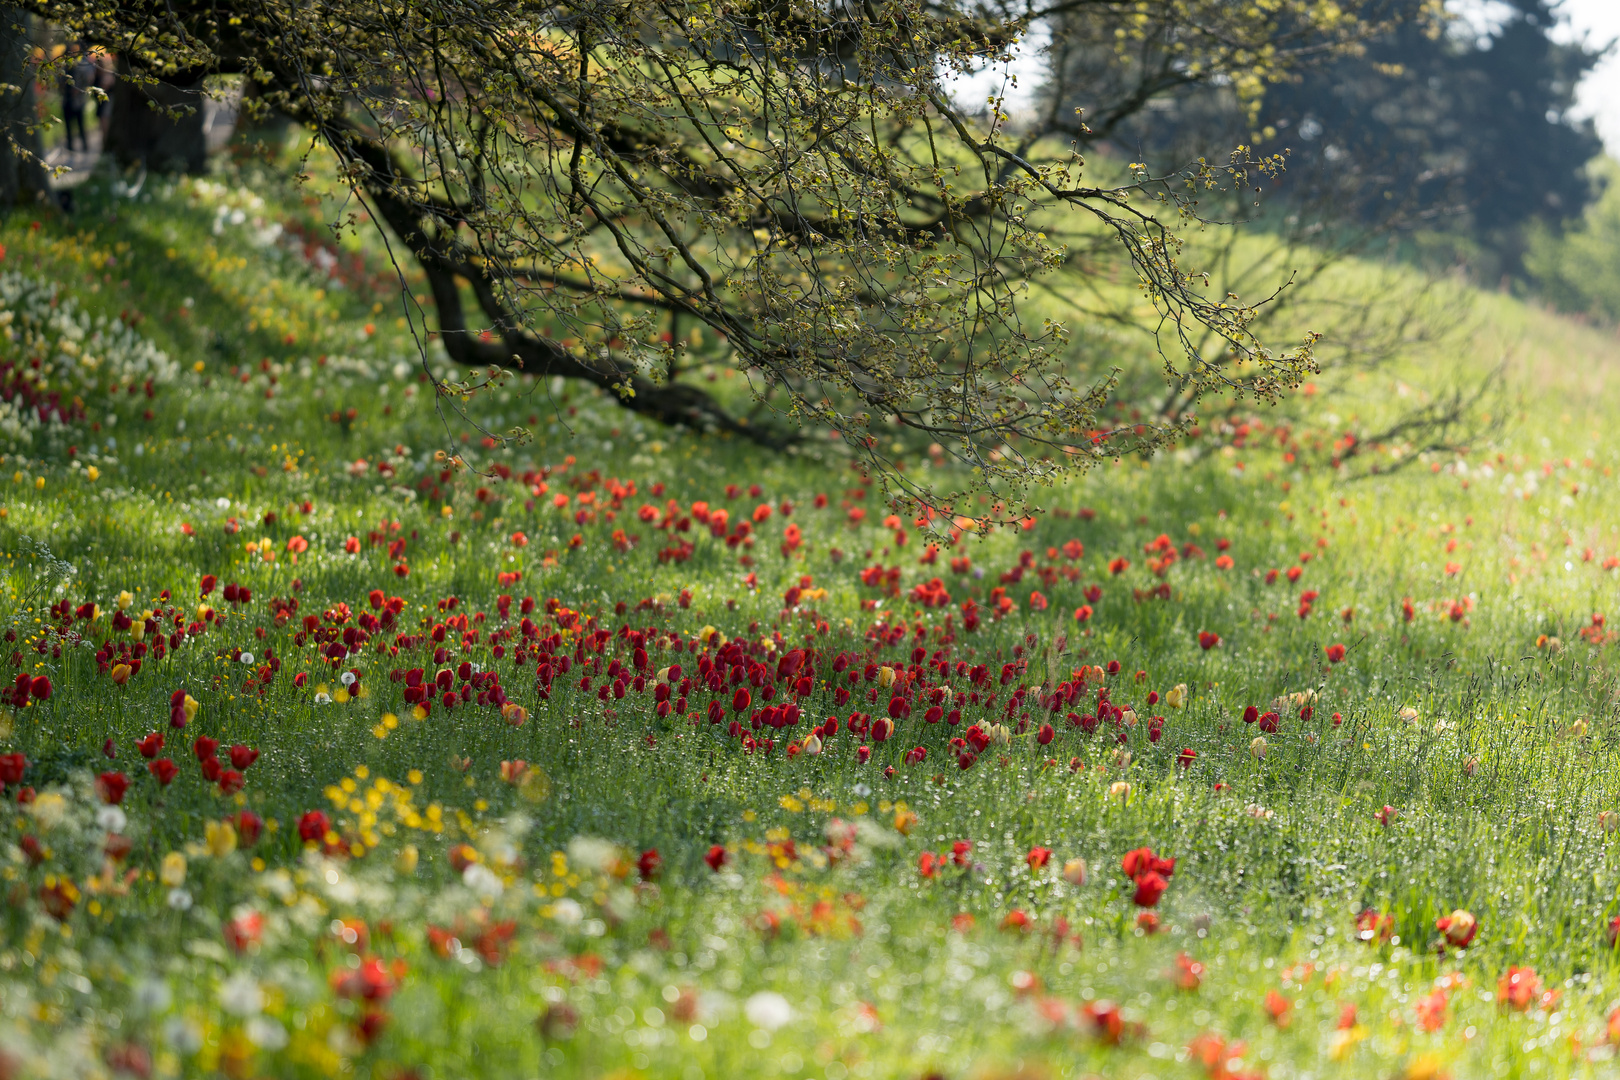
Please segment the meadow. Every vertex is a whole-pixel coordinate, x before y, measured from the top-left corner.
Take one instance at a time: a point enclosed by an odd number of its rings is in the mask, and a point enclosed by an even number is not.
[[[1448,346],[1270,413],[1211,413],[1196,438],[1151,460],[1110,461],[1041,497],[1042,513],[981,536],[971,520],[894,513],[879,484],[818,438],[791,455],[658,427],[579,387],[516,378],[477,394],[438,394],[420,366],[393,272],[371,243],[330,239],[319,201],[231,174],[124,194],[83,188],[74,219],[12,217],[1,230],[0,601],[5,669],[0,755],[0,1076],[731,1077],[1457,1078],[1609,1075],[1620,1039],[1620,781],[1613,629],[1620,518],[1609,384],[1620,364],[1615,338],[1496,294],[1468,293],[1469,321]],[[1467,453],[1419,454],[1396,442],[1333,466],[1382,411],[1507,361],[1508,414]],[[941,454],[905,460],[914,475],[950,468]],[[714,387],[735,397],[738,376],[715,365]]]

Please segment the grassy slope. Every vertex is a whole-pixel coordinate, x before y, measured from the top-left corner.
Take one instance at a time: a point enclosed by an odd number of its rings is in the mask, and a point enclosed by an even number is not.
[[[1031,533],[963,541],[931,569],[915,565],[924,536],[895,549],[872,493],[859,529],[840,507],[857,475],[653,430],[577,393],[552,423],[547,387],[521,387],[470,405],[494,429],[540,415],[539,440],[479,460],[572,466],[530,510],[522,486],[462,475],[415,499],[345,469],[394,449],[402,483],[440,475],[431,451],[453,438],[405,381],[306,365],[304,357],[359,355],[384,374],[409,352],[380,290],[330,291],[252,243],[255,209],[214,235],[216,196],[180,192],[110,218],[92,205],[77,226],[8,224],[6,266],[56,278],[94,307],[145,312],[144,330],[197,373],[107,428],[8,455],[0,545],[10,556],[5,603],[27,633],[40,616],[27,535],[75,565],[63,597],[109,609],[124,588],[142,611],[166,588],[191,608],[202,573],[251,586],[254,602],[118,689],[84,648],[26,660],[56,683],[53,700],[17,712],[4,748],[27,754],[36,786],[63,785],[79,816],[49,832],[28,813],[3,820],[12,896],[0,966],[0,1046],[41,1074],[138,1042],[165,1072],[424,1074],[896,1075],[1221,1075],[1184,1049],[1210,1032],[1248,1041],[1241,1067],[1274,1075],[1560,1075],[1609,1067],[1587,1060],[1618,990],[1605,934],[1620,874],[1596,814],[1616,807],[1612,646],[1590,647],[1575,632],[1614,602],[1607,557],[1620,553],[1603,388],[1617,359],[1614,341],[1492,295],[1455,362],[1470,371],[1507,350],[1523,413],[1494,446],[1354,484],[1283,462],[1274,438],[1205,437],[1200,458],[1108,466],[1054,495],[1054,509],[1095,508],[1095,520],[1047,515]],[[299,617],[380,588],[406,597],[408,631],[452,594],[496,627],[495,595],[554,597],[615,627],[612,604],[662,596],[666,607],[632,624],[815,640],[829,654],[870,649],[865,565],[901,566],[903,591],[935,574],[980,603],[1025,547],[1038,555],[1072,537],[1085,543],[1078,580],[1010,585],[1017,613],[949,643],[954,655],[997,667],[1028,646],[1031,685],[1117,658],[1112,697],[1143,710],[1122,768],[1112,736],[1063,731],[1044,749],[1025,736],[962,771],[946,751],[950,730],[909,721],[863,765],[845,731],[819,757],[748,754],[709,728],[657,720],[633,693],[612,711],[562,678],[545,703],[511,662],[472,652],[532,714],[521,728],[475,706],[412,721],[388,670],[433,664],[423,650],[355,658],[367,696],[345,704],[316,704],[337,682],[265,607],[301,582]],[[108,737],[135,783],[125,801],[139,879],[129,896],[83,895],[63,930],[34,899],[49,873],[99,870],[85,781]],[[777,554],[782,515],[762,523],[751,569],[699,528],[690,562],[659,563],[666,537],[631,512],[673,498],[731,507],[792,499],[807,547],[790,561]],[[166,725],[170,692],[183,686],[201,702],[194,732],[262,749],[240,797],[219,797],[173,738],[181,779],[159,794],[131,742]],[[384,1033],[368,1050],[353,1032],[360,1011],[328,982],[347,963],[328,923],[351,915],[373,922],[374,952],[409,965]],[[172,910],[151,871],[242,807],[274,824],[253,850],[216,858],[192,847],[189,912]],[[1137,931],[1119,856],[1143,843],[1180,858],[1153,936]],[[661,886],[653,891],[555,859],[580,834],[663,855]],[[618,522],[577,525],[548,500],[590,469],[638,485]],[[301,854],[294,823],[321,806],[350,841],[376,829],[377,849],[329,867]],[[1493,999],[1499,975],[1528,964],[1565,995],[1557,1009],[1506,1018]],[[504,962],[435,956],[425,925],[452,927],[468,943],[507,916],[517,923]],[[1319,687],[1311,721],[1288,714],[1259,762],[1241,709]],[[867,862],[826,867],[814,852],[829,819],[873,821]],[[1142,546],[1161,533],[1207,551],[1168,570],[1172,601],[1131,597],[1154,584]],[[455,883],[448,849],[469,840],[507,881],[494,903]],[[263,1009],[292,1039],[277,1052],[263,1022],[230,1012],[227,981],[245,971],[268,990]],[[263,945],[241,958],[224,950],[219,925],[241,904],[269,914]],[[228,650],[271,646],[286,664],[266,693],[245,692]],[[382,791],[377,824],[327,794],[345,776],[362,796],[380,776],[412,789],[409,810]],[[1436,958],[1434,919],[1463,906],[1482,926],[1465,957]],[[829,629],[778,619],[784,590],[803,573],[829,592],[812,603]],[[796,1015],[769,1036],[740,1007],[767,988],[784,994]],[[373,545],[348,556],[342,542],[397,520],[410,577]],[[973,868],[920,877],[918,857],[971,839]],[[1355,911],[1390,912],[1399,944],[1353,941]],[[1081,1007],[1119,1001],[1132,1028],[1112,1047]],[[1341,413],[1375,409],[1399,392],[1392,377],[1371,377]],[[1455,973],[1440,1030],[1421,1031],[1417,1004]],[[1180,951],[1205,964],[1202,989],[1183,992],[1166,975]],[[503,784],[499,764],[521,758],[544,772],[545,784]],[[54,858],[30,869],[14,843],[43,834]],[[1071,886],[1054,871],[1073,856],[1090,862],[1090,882]],[[1182,711],[1145,703],[1180,682],[1193,688]],[[1069,618],[1093,582],[1104,590],[1085,628]],[[936,649],[944,613],[888,600],[930,627]],[[1263,580],[1312,553],[1297,586]],[[986,576],[953,576],[942,561],[962,553]],[[995,929],[1013,909],[1033,916],[1034,932]],[[726,874],[701,861],[715,842],[733,851]],[[1024,860],[1033,844],[1056,853],[1040,874]],[[1291,1003],[1286,1025],[1266,1011],[1271,990]],[[610,543],[617,526],[643,538],[629,554]],[[1321,591],[1307,620],[1294,613],[1304,588]],[[403,843],[421,851],[414,871],[395,869]],[[1157,744],[1143,730],[1152,711],[1169,717]],[[263,536],[278,555],[269,563],[242,546]],[[1409,381],[1433,381],[1442,365],[1426,357]],[[1058,917],[1084,940],[1053,946]],[[909,662],[910,638],[875,659]],[[311,545],[293,566],[286,542],[296,534]],[[1334,641],[1351,647],[1342,665],[1322,659]],[[1171,760],[1184,747],[1200,755],[1184,774]],[[1387,829],[1372,818],[1387,803],[1401,814]],[[1223,536],[1236,566],[1211,565]],[[1324,420],[1295,438],[1334,437]],[[818,687],[813,719],[833,711]]]

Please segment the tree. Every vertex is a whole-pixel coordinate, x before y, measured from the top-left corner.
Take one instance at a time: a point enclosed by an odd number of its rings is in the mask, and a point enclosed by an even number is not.
[[[0,6],[0,129],[11,152],[0,154],[0,208],[36,203],[48,193],[48,186],[40,149],[30,15],[18,7]]]
[[[1567,224],[1561,232],[1543,224],[1531,230],[1524,262],[1540,293],[1561,310],[1589,317],[1606,324],[1620,323],[1620,163],[1605,157],[1597,159],[1593,169],[1602,194],[1589,205],[1580,220]]]
[[[1436,354],[1468,324],[1468,294],[1440,277],[1419,278],[1410,271],[1413,254],[1467,256],[1469,269],[1491,281],[1516,264],[1528,230],[1535,234],[1589,196],[1584,164],[1599,147],[1589,124],[1570,118],[1575,84],[1600,54],[1583,44],[1561,41],[1553,8],[1540,0],[1516,0],[1489,30],[1473,29],[1426,0],[1379,0],[1355,9],[1369,32],[1358,48],[1337,50],[1261,84],[1193,77],[1155,51],[1104,49],[1088,19],[1056,21],[1042,101],[1053,116],[1075,105],[1101,106],[1138,70],[1160,70],[1147,108],[1128,113],[1107,128],[1108,139],[1157,168],[1245,140],[1288,159],[1287,172],[1266,179],[1265,205],[1231,196],[1205,212],[1247,224],[1199,245],[1197,256],[1218,289],[1248,294],[1260,283],[1286,276],[1292,285],[1253,324],[1262,337],[1275,338],[1302,320],[1334,330],[1319,352],[1330,375],[1318,383],[1330,399],[1348,384],[1403,360]],[[1322,460],[1338,465],[1380,443],[1407,442],[1414,451],[1472,446],[1500,425],[1500,371],[1473,384],[1434,387],[1411,407],[1338,443]],[[1066,299],[1095,320],[1127,321],[1113,295],[1080,289]],[[1176,408],[1175,384],[1163,408]]]
[[[61,0],[36,9],[144,68],[243,74],[259,86],[258,98],[316,132],[366,206],[426,274],[445,352],[475,373],[458,393],[504,369],[588,380],[646,416],[787,445],[807,421],[834,432],[877,466],[887,465],[897,439],[936,445],[971,468],[973,483],[1007,495],[1123,451],[1161,445],[1196,423],[1190,407],[1121,427],[1105,413],[1113,377],[1076,383],[1065,361],[1072,328],[1030,310],[1030,282],[1073,263],[1072,242],[1122,251],[1170,379],[1190,403],[1215,390],[1273,401],[1315,369],[1313,333],[1280,350],[1253,334],[1259,301],[1216,294],[1180,259],[1182,227],[1199,224],[1198,197],[1225,186],[1247,187],[1281,165],[1246,150],[1178,169],[1115,175],[1088,165],[1073,143],[1086,129],[1072,114],[1038,132],[1013,133],[998,107],[976,120],[951,99],[943,77],[995,59],[1034,22],[1065,12],[1096,19],[1114,41],[1168,41],[1174,68],[1257,86],[1356,41],[1368,24],[1318,0],[1235,6],[1220,0],[1061,1],[1051,8],[962,7],[905,0],[827,5],[790,0],[671,5],[635,0],[609,5],[560,0],[491,5],[471,0],[221,4],[168,1],[114,5]],[[765,411],[743,417],[688,381],[687,358],[670,332],[678,320],[719,334]],[[1110,118],[1145,104],[1162,64],[1116,94]],[[965,492],[912,491],[944,509]]]
[[[204,110],[204,72],[200,70],[178,70],[150,62],[132,64],[129,55],[119,55],[118,74],[112,95],[112,119],[107,131],[105,150],[121,165],[142,167],[155,172],[201,174],[207,170],[207,149]]]
[[[1467,233],[1498,250],[1511,267],[1517,256],[1525,222],[1576,217],[1593,194],[1585,167],[1602,149],[1591,122],[1572,117],[1577,85],[1603,54],[1584,42],[1562,40],[1557,5],[1547,0],[1512,0],[1489,28],[1444,16],[1423,0],[1363,6],[1362,17],[1382,20],[1362,49],[1343,51],[1268,84],[1243,101],[1232,88],[1203,83],[1175,88],[1164,96],[1149,119],[1137,113],[1116,134],[1152,162],[1178,160],[1246,136],[1267,151],[1288,150],[1288,172],[1276,185],[1285,202],[1319,219],[1331,213],[1333,228],[1379,233],[1438,227]]]

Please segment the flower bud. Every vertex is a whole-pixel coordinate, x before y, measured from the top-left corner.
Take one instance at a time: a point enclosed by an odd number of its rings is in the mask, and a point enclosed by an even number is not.
[[[1268,749],[1268,742],[1264,736],[1258,736],[1250,743],[1250,753],[1257,761],[1262,759],[1266,756]]]
[[[1087,866],[1083,858],[1074,858],[1066,861],[1062,869],[1062,874],[1065,880],[1076,886],[1083,886],[1087,878]]]

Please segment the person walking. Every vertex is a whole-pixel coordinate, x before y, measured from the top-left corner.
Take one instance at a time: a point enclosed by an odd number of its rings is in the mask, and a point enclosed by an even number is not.
[[[68,151],[73,152],[73,130],[78,129],[81,150],[88,153],[89,149],[85,126],[85,105],[86,91],[93,77],[93,68],[82,48],[76,45],[70,47],[70,56],[64,65],[61,76],[62,110]]]

